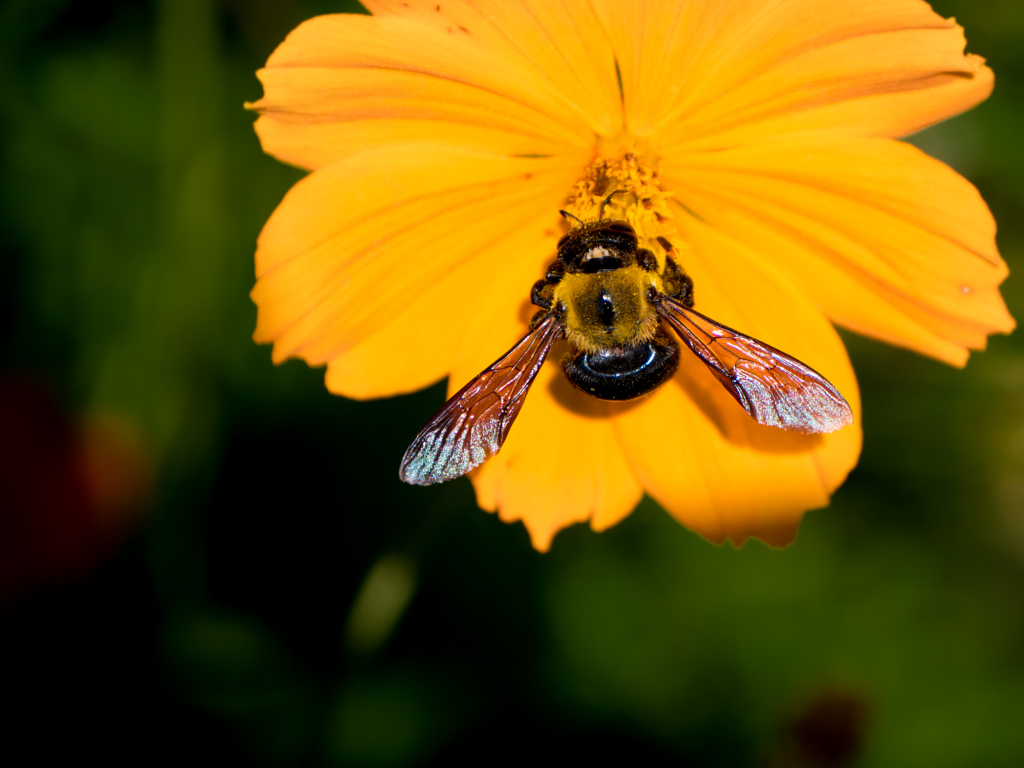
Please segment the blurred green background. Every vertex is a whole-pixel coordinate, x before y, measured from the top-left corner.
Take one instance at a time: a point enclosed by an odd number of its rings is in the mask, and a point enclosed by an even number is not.
[[[863,391],[865,444],[862,460],[829,509],[809,514],[794,547],[711,547],[649,503],[605,535],[578,526],[559,535],[547,556],[532,551],[525,531],[477,510],[468,481],[424,489],[401,486],[395,468],[410,438],[443,399],[443,387],[391,401],[356,403],[328,395],[319,372],[298,362],[272,367],[269,349],[252,344],[253,244],[262,224],[300,173],[262,155],[242,103],[262,94],[253,72],[302,18],[357,6],[324,0],[9,0],[0,4],[0,250],[0,693],[6,710],[0,760],[8,765],[97,756],[108,763],[391,766],[567,760],[705,766],[1024,766],[1024,336],[998,337],[962,371],[846,334]],[[966,26],[970,51],[986,56],[998,76],[995,95],[978,109],[912,139],[975,181],[997,215],[1003,255],[1016,272],[1004,286],[1012,312],[1024,319],[1024,142],[1024,4],[1017,0],[935,0],[934,8]]]

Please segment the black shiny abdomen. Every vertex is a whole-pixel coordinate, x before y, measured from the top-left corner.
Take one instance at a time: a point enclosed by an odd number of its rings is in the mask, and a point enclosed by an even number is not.
[[[566,377],[573,386],[586,394],[600,399],[618,401],[635,399],[652,391],[672,377],[678,367],[679,357],[678,343],[660,331],[654,338],[630,347],[617,347],[590,353],[579,352],[564,359],[562,365]]]

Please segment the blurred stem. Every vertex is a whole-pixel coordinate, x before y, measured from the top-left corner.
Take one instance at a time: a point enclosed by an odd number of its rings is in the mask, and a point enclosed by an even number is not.
[[[418,578],[418,568],[413,558],[403,553],[392,552],[381,556],[369,570],[355,598],[346,623],[345,638],[348,649],[358,655],[370,656],[381,648],[393,632],[414,596]]]
[[[223,89],[219,40],[213,1],[209,0],[160,0],[159,7],[157,39],[158,79],[161,97],[160,176],[161,196],[168,226],[174,228],[190,171],[203,154],[212,151],[220,155]],[[219,179],[218,189],[205,190],[205,202],[222,208],[223,180]]]
[[[113,368],[118,370],[126,363],[146,366],[144,380],[156,448],[162,459],[168,488],[178,488],[178,497],[165,499],[157,523],[163,530],[152,539],[161,549],[156,554],[157,576],[167,590],[199,597],[205,591],[204,556],[195,550],[202,539],[199,499],[209,478],[200,477],[203,468],[217,464],[214,455],[220,438],[215,355],[225,312],[220,304],[223,293],[225,252],[224,75],[215,4],[210,0],[159,0],[156,35],[157,80],[161,104],[157,156],[158,242],[135,299],[135,322]]]

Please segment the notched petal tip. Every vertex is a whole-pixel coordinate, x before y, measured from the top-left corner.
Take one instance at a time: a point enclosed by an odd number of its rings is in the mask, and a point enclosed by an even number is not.
[[[752,539],[763,543],[773,549],[784,549],[795,543],[806,512],[799,515],[795,520],[778,521],[775,525],[765,525],[759,528],[756,534],[730,535],[729,542],[735,548],[739,549]]]
[[[523,522],[531,541],[533,547],[539,554],[545,554],[550,551],[555,536],[561,528],[543,528],[539,529],[535,526],[531,526],[525,519]]]
[[[987,65],[987,59],[977,54],[967,53],[964,56],[965,61],[969,63],[969,72],[976,75],[982,73],[987,70],[991,74],[991,69]]]

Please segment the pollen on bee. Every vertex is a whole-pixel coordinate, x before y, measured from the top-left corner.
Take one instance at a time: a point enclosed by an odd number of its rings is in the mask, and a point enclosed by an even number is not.
[[[972,289],[970,286],[965,284],[961,286],[961,292],[966,295],[971,293]]]

